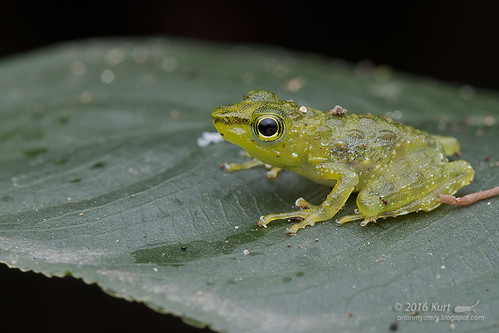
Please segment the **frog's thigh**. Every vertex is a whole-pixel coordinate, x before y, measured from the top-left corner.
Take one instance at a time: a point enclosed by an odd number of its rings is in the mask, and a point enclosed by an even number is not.
[[[357,205],[364,218],[375,218],[401,215],[421,210],[429,211],[439,206],[439,194],[447,194],[452,195],[463,186],[470,184],[473,178],[473,170],[470,164],[465,161],[445,162],[439,161],[439,157],[435,155],[429,150],[408,155],[396,160],[366,185],[360,192],[357,198]]]

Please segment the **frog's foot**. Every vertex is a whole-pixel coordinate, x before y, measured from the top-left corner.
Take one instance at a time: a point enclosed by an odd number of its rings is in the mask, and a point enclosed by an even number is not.
[[[308,218],[306,218],[301,221],[292,225],[286,229],[286,233],[289,235],[294,235],[299,229],[304,228],[309,225],[314,227],[315,223],[312,219]]]
[[[300,221],[294,224],[286,229],[287,234],[294,235],[298,230],[307,226],[314,226],[316,222],[324,221],[329,219],[333,216],[328,216],[321,207],[310,205],[312,208],[294,211],[283,213],[271,214],[259,217],[258,225],[261,226],[266,227],[267,224],[274,220],[287,219],[297,219]]]
[[[259,217],[258,225],[261,226],[266,227],[267,224],[274,220],[287,219],[298,219],[301,221],[294,224],[285,231],[289,234],[295,234],[299,228],[303,228],[309,225],[314,227],[315,222],[324,220],[315,215],[316,211],[315,209],[307,209],[303,210],[293,211],[285,213],[271,214]]]

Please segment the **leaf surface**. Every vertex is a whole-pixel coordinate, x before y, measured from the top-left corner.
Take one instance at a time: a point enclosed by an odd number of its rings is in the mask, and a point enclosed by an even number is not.
[[[172,313],[200,326],[228,332],[296,332],[367,331],[386,332],[394,321],[407,332],[426,330],[448,332],[450,321],[441,315],[455,316],[454,306],[469,306],[480,300],[472,313],[484,318],[454,322],[461,332],[494,331],[499,328],[498,251],[498,199],[484,200],[472,206],[460,208],[443,206],[429,213],[410,214],[361,227],[355,222],[339,227],[329,221],[304,229],[293,238],[285,234],[286,222],[272,222],[266,230],[255,224],[262,214],[289,211],[296,198],[301,196],[319,204],[330,190],[286,171],[273,180],[266,179],[264,168],[228,174],[218,168],[223,161],[243,161],[238,148],[227,143],[199,146],[197,142],[204,131],[214,132],[210,112],[219,105],[239,102],[246,91],[258,88],[270,89],[283,98],[326,111],[338,104],[355,113],[386,114],[421,129],[458,138],[464,158],[475,166],[475,183],[459,191],[460,195],[499,185],[498,168],[498,94],[443,84],[430,80],[401,75],[383,67],[360,65],[356,67],[334,60],[263,47],[236,47],[171,39],[110,39],[68,43],[1,61],[0,68],[0,261],[10,266],[54,276],[72,275],[99,286],[115,296],[142,302],[158,311]],[[417,303],[429,306],[417,316],[430,315],[441,319],[415,322],[408,317]],[[356,205],[351,197],[342,213],[351,213]],[[432,304],[450,305],[450,312],[432,308]]]

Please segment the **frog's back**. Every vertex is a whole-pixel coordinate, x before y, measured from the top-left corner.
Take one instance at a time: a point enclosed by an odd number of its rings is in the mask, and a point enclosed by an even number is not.
[[[450,152],[455,150],[456,140],[452,138],[434,136],[398,122],[386,116],[379,116],[352,114],[343,116],[333,116],[326,120],[327,127],[331,130],[328,145],[330,149],[329,153],[333,162],[348,164],[360,175],[361,182],[366,181],[384,166],[397,157],[412,151],[428,148],[443,151],[446,146]],[[445,153],[449,152],[445,148]]]
[[[387,117],[355,114],[338,117],[333,117],[326,122],[331,131],[331,135],[329,143],[331,157],[339,162],[348,164],[355,168],[357,166],[361,164],[372,164],[389,157],[389,153],[404,139],[404,133],[408,130],[405,125],[398,123]]]

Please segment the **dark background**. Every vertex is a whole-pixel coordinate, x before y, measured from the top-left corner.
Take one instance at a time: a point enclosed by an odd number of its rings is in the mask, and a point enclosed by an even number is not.
[[[396,69],[462,84],[499,89],[499,1],[395,1],[391,2],[369,1],[236,1],[150,1],[105,1],[97,2],[81,0],[63,1],[52,0],[27,2],[22,0],[2,0],[0,4],[0,57],[25,51],[61,41],[103,36],[132,35],[173,35],[219,41],[236,42],[268,43],[302,51],[319,53],[355,62],[366,59],[372,60],[375,64],[387,64]]]
[[[329,1],[159,1],[107,1],[95,2],[82,0],[29,2],[8,0],[0,2],[0,59],[58,42],[84,38],[111,36],[167,35],[237,43],[266,43],[300,51],[311,52],[355,62],[368,59],[377,64],[387,64],[397,70],[436,78],[460,85],[466,84],[495,90],[499,89],[499,1],[399,1],[395,2]],[[0,330],[4,332],[34,330],[109,331],[166,330],[199,332],[174,317],[158,314],[141,304],[128,302],[108,296],[95,286],[88,286],[75,278],[49,279],[35,273],[22,273],[0,264]]]

